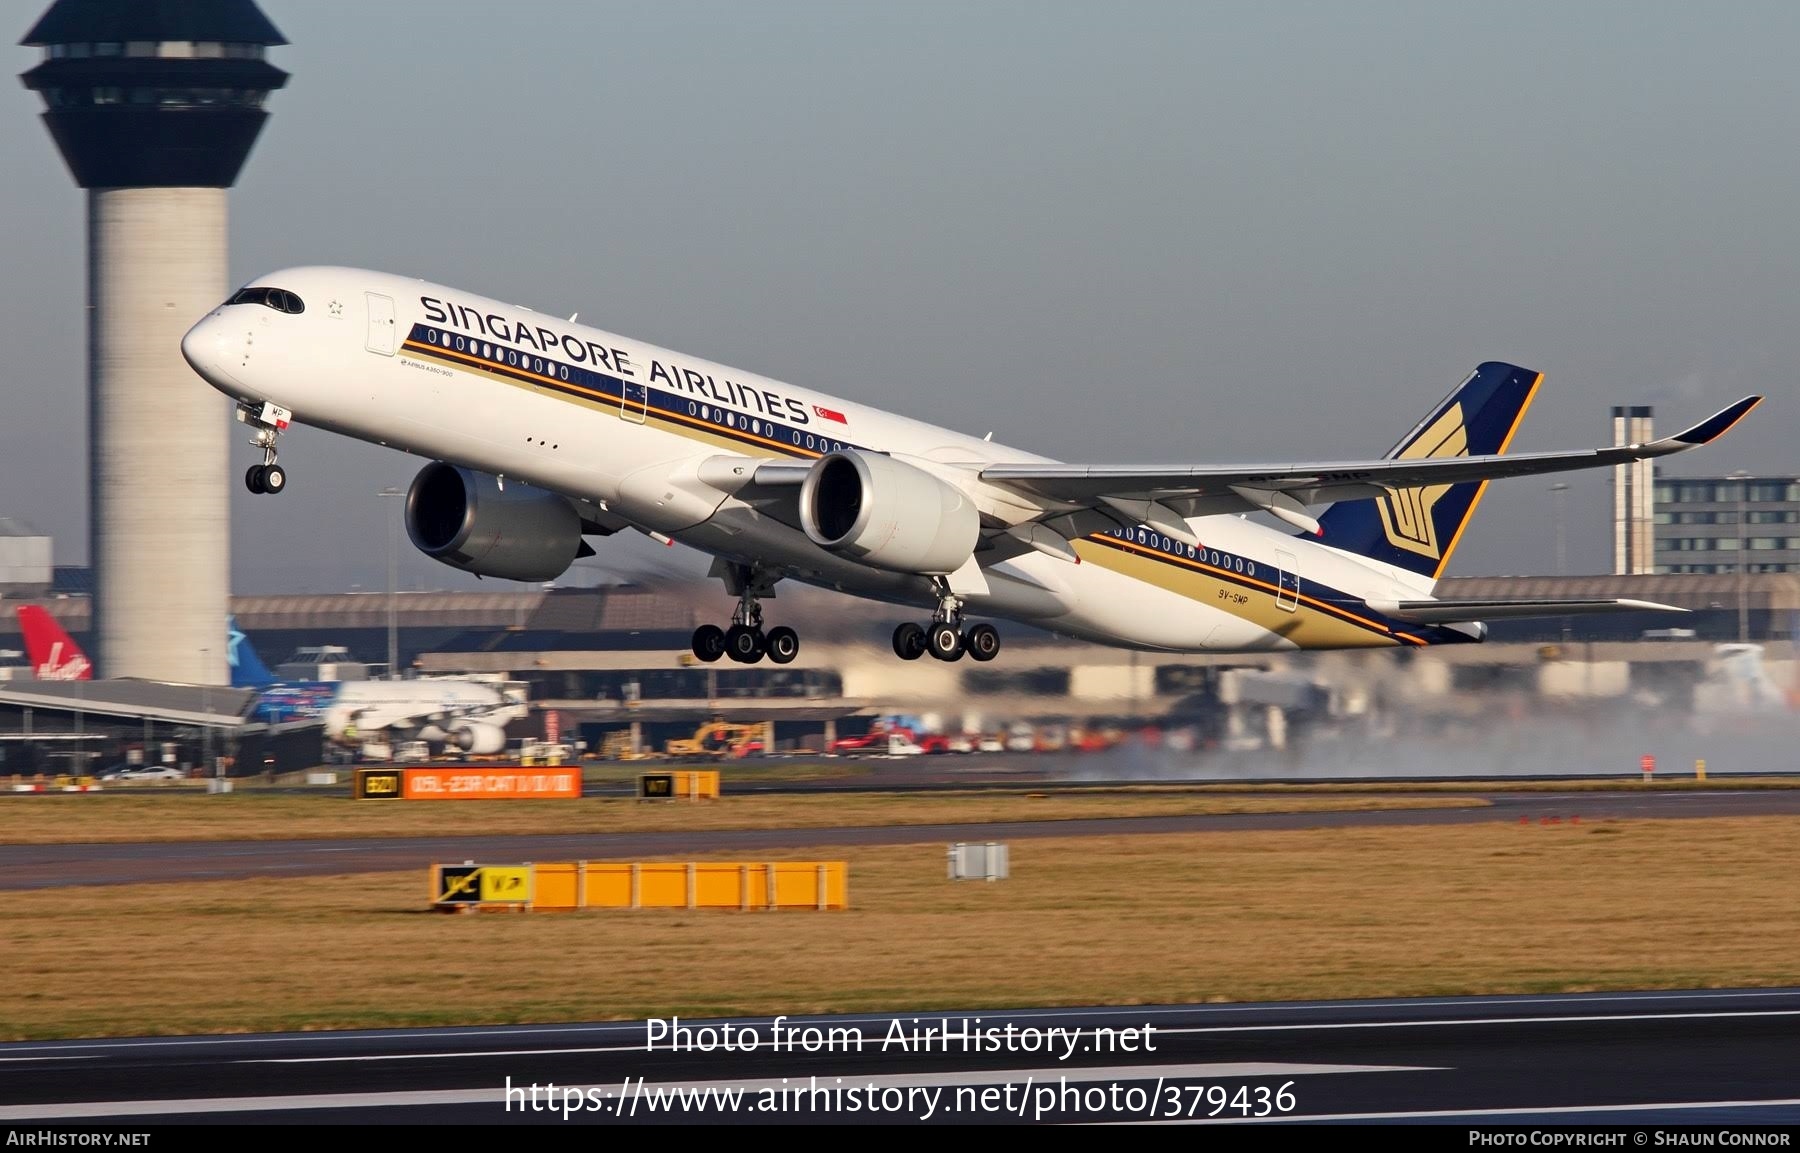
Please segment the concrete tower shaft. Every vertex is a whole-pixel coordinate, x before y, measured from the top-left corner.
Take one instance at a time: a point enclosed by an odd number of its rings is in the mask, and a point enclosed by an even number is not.
[[[101,675],[206,683],[228,681],[225,629],[229,589],[229,407],[184,363],[179,342],[188,327],[227,295],[227,196],[265,121],[264,100],[288,78],[264,59],[267,48],[287,42],[251,0],[56,0],[22,42],[44,48],[44,60],[20,79],[45,100],[45,121],[77,183],[88,190],[89,308],[90,563],[95,575],[94,648]]]
[[[1654,462],[1648,458],[1614,466],[1614,574],[1649,574],[1655,571],[1654,542]],[[1614,445],[1646,444],[1654,439],[1653,410],[1649,405],[1612,408]]]
[[[180,354],[180,340],[194,319],[216,306],[226,293],[226,190],[221,188],[123,188],[89,191],[89,422],[90,554],[95,580],[93,631],[101,675],[203,683],[228,683],[225,625],[229,598],[229,430],[226,408],[218,394],[195,376]]]

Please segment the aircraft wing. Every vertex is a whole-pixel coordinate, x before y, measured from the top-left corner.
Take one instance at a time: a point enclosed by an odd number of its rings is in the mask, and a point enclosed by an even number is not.
[[[1369,608],[1398,619],[1424,624],[1456,623],[1500,619],[1557,617],[1574,615],[1628,611],[1663,612],[1688,612],[1683,608],[1647,601],[1628,599],[1591,599],[1445,600],[1424,599],[1399,601],[1369,601]]]
[[[1568,452],[1255,465],[1162,467],[1052,464],[997,464],[980,469],[981,481],[1015,491],[1044,506],[1049,516],[1085,509],[1111,510],[1185,540],[1187,530],[1166,513],[1181,517],[1262,510],[1309,531],[1318,531],[1317,523],[1303,512],[1306,506],[1379,497],[1394,490],[1602,467],[1686,451],[1717,439],[1763,400],[1750,395],[1681,433],[1640,444]]]
[[[1033,549],[1073,561],[1072,539],[1121,525],[1146,524],[1185,544],[1199,544],[1185,518],[1262,510],[1310,534],[1323,531],[1307,506],[1376,498],[1401,490],[1601,467],[1686,451],[1716,440],[1764,400],[1750,395],[1680,433],[1645,443],[1568,452],[1412,458],[1394,457],[1368,461],[1212,466],[1085,465],[1060,463],[993,464],[970,470],[970,482],[999,491],[1009,514],[991,518],[977,557],[984,566]],[[729,455],[709,458],[699,465],[698,480],[712,488],[732,495],[776,520],[799,528],[797,494],[812,467],[811,463]],[[1545,615],[1599,610],[1559,609]]]

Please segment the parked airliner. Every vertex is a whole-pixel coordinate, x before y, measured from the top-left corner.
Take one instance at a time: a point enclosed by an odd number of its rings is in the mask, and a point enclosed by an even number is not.
[[[1626,600],[1445,601],[1431,595],[1490,479],[1599,467],[1683,451],[1715,440],[1762,400],[1752,395],[1678,434],[1639,445],[1504,456],[1543,376],[1502,362],[1482,363],[1379,460],[1237,465],[1068,464],[441,285],[350,267],[300,267],[256,278],[188,331],[181,350],[201,377],[234,400],[262,458],[245,475],[252,492],[279,493],[288,486],[276,441],[295,422],[430,458],[409,489],[404,515],[411,540],[426,554],[468,573],[526,581],[552,580],[592,549],[583,538],[629,529],[705,551],[737,604],[728,629],[706,624],[691,639],[700,659],[792,662],[800,640],[789,624],[765,629],[762,603],[785,578],[931,611],[929,622],[900,624],[892,640],[899,657],[993,660],[1000,633],[969,615],[994,615],[1102,643],[1162,651],[1255,651],[1464,643],[1485,637],[1484,619],[1669,607]]]
[[[227,645],[232,687],[254,689],[257,695],[251,714],[256,721],[272,724],[296,721],[320,721],[329,741],[354,749],[371,741],[422,740],[436,749],[451,748],[477,755],[491,755],[505,750],[507,723],[525,718],[530,713],[524,687],[475,678],[437,678],[337,681],[283,680],[270,671],[234,619],[227,617]]]
[[[354,749],[369,741],[422,740],[433,746],[483,755],[504,751],[507,723],[527,717],[529,710],[523,687],[467,678],[439,678],[386,681],[282,681],[269,671],[233,618],[226,618],[228,660],[232,687],[256,690],[251,716],[260,723],[318,722],[331,742]],[[43,607],[25,603],[15,608],[33,673],[37,680],[92,680],[92,665],[80,646]]]

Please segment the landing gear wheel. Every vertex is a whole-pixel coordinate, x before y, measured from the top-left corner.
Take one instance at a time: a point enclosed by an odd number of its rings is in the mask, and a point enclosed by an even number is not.
[[[691,644],[694,655],[703,662],[716,662],[725,653],[726,639],[724,631],[715,625],[708,624],[701,626],[694,631]]]
[[[964,650],[962,634],[955,625],[945,622],[937,622],[931,627],[926,636],[927,647],[935,658],[945,661],[954,661],[960,658]]]
[[[1001,640],[999,633],[993,626],[985,623],[975,626],[967,632],[964,643],[968,654],[977,661],[984,662],[993,660],[1000,650]]]
[[[895,652],[901,659],[910,661],[919,659],[926,650],[926,640],[924,627],[912,622],[906,622],[897,627],[893,635],[893,647]]]
[[[726,653],[735,661],[746,664],[755,663],[764,655],[765,645],[760,631],[738,623],[725,632],[725,643]]]
[[[254,434],[250,442],[262,455],[262,462],[248,470],[245,475],[246,487],[253,493],[279,493],[285,489],[286,481],[285,471],[277,463],[277,437],[288,427],[292,417],[292,412],[271,402],[256,402],[240,400],[236,412],[237,420],[252,427]]]
[[[766,652],[772,662],[785,665],[791,662],[796,658],[799,648],[799,639],[795,630],[785,626],[780,626],[768,631],[765,642]]]

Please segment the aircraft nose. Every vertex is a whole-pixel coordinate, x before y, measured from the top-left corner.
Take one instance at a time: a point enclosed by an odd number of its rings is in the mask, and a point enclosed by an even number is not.
[[[182,354],[194,371],[210,384],[224,391],[234,391],[236,383],[228,369],[231,363],[227,325],[216,315],[209,315],[193,326],[184,336],[181,342]]]

